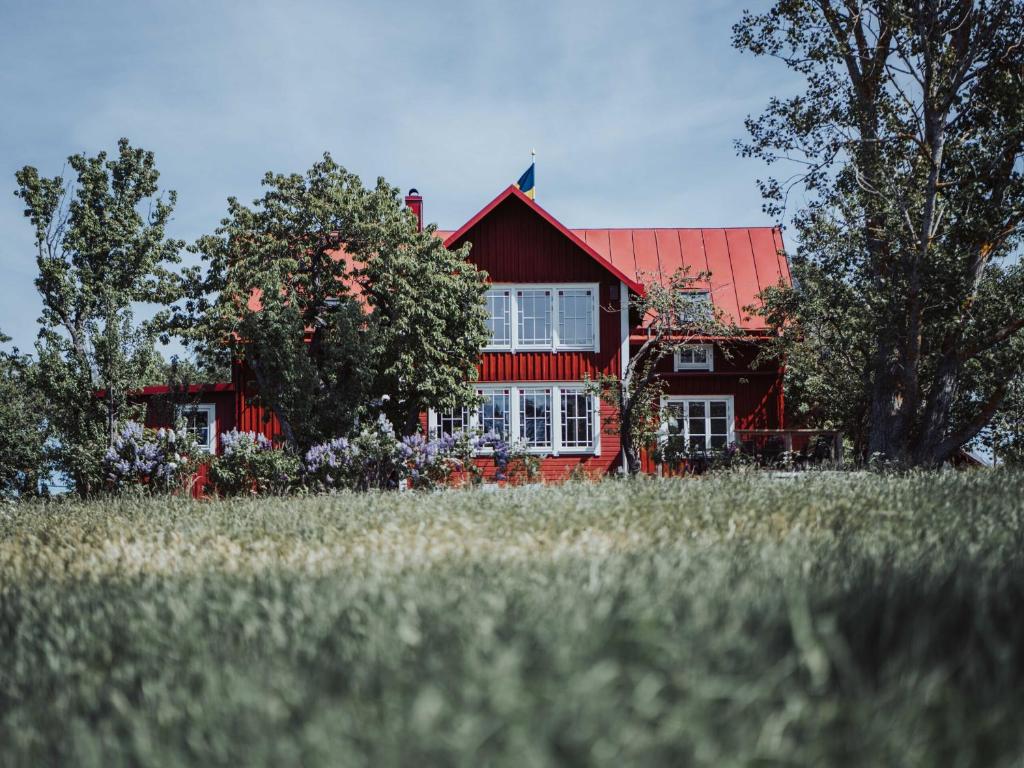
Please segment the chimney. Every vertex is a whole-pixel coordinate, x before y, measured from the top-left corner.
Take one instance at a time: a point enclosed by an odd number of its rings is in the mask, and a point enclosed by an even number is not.
[[[418,230],[422,232],[423,226],[423,199],[416,188],[411,188],[405,198],[405,204],[413,213],[416,217]]]

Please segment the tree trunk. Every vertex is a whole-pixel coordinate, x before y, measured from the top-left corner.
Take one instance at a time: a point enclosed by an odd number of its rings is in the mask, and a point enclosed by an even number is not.
[[[633,428],[632,404],[629,398],[622,397],[620,401],[620,437],[626,473],[631,476],[640,475],[642,468],[639,453],[635,447]]]

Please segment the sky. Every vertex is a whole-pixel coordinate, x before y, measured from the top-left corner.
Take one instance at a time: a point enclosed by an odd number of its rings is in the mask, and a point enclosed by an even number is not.
[[[190,241],[214,229],[225,212],[227,196],[254,199],[264,172],[303,172],[325,152],[370,183],[380,175],[404,190],[415,186],[424,197],[425,219],[456,229],[523,172],[537,149],[537,201],[569,227],[772,225],[763,212],[755,180],[768,172],[757,161],[737,157],[734,141],[744,136],[743,118],[759,112],[790,80],[780,64],[737,52],[730,47],[730,28],[750,2],[517,1],[387,2],[292,0],[288,2],[0,1],[0,329],[24,350],[32,349],[40,303],[33,285],[36,270],[31,228],[14,193],[16,169],[33,164],[46,176],[58,175],[71,153],[114,152],[119,136],[156,153],[161,188],[177,190],[178,202],[168,235]]]

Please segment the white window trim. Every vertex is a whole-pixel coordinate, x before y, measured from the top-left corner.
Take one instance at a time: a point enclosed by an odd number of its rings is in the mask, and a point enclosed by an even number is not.
[[[192,411],[208,413],[208,437],[207,444],[198,446],[206,452],[212,454],[216,454],[217,437],[219,433],[217,424],[216,411],[216,405],[211,403],[206,403],[202,404],[178,406],[176,416],[180,420],[186,413]]]
[[[669,395],[661,398],[661,409],[663,414],[670,404],[697,401],[707,402],[712,401],[726,401],[727,437],[726,442],[727,446],[735,442],[735,408],[733,395]],[[659,441],[663,446],[669,437],[668,428],[668,420],[662,419],[659,431]]]
[[[677,349],[674,355],[674,369],[676,372],[683,371],[714,371],[714,344],[688,344],[681,349]],[[684,349],[692,349],[694,348],[701,348],[706,350],[706,361],[702,363],[698,363],[682,362],[680,352]]]
[[[600,285],[596,283],[493,283],[488,285],[488,290],[497,290],[508,291],[509,297],[510,342],[506,344],[487,344],[481,350],[485,352],[557,351],[600,351]],[[593,302],[592,310],[593,342],[589,344],[564,344],[560,342],[559,335],[560,316],[558,292],[566,290],[590,290]],[[528,344],[519,342],[518,306],[517,291],[548,291],[551,299],[550,310],[552,342],[537,344]]]
[[[586,387],[582,382],[530,382],[478,384],[475,389],[479,393],[500,390],[509,390],[509,439],[514,442],[519,441],[520,430],[519,399],[521,390],[549,389],[551,396],[551,447],[531,447],[527,449],[529,453],[542,456],[601,455],[601,425],[600,400],[597,395],[591,393],[593,443],[592,447],[563,447],[561,443],[561,393],[563,389],[582,390]],[[438,421],[437,413],[432,408],[428,412],[428,434],[432,436],[436,432]],[[475,430],[479,426],[479,410],[475,409],[469,413],[469,430]],[[490,453],[490,449],[478,452],[480,456]]]

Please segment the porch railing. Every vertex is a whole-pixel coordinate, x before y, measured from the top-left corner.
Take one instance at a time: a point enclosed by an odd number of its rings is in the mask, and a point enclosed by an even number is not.
[[[842,433],[834,430],[796,429],[735,429],[735,441],[738,452],[753,460],[756,465],[772,469],[806,469],[814,467],[840,467],[843,462]],[[735,454],[728,452],[696,453],[689,457],[673,464],[657,464],[652,462],[649,470],[663,476],[701,474],[709,468],[734,459]]]
[[[798,429],[735,429],[736,441],[741,451],[754,457],[759,463],[770,465],[783,463],[792,464],[798,467],[828,464],[839,467],[843,462],[843,452],[842,433],[834,430]]]

